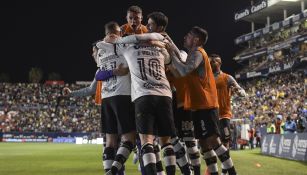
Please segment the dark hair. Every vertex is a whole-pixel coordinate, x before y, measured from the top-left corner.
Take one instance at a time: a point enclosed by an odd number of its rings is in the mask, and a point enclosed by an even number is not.
[[[127,11],[127,13],[130,12],[138,13],[142,13],[142,9],[138,6],[137,6],[133,5],[135,6],[130,6]]]
[[[165,30],[168,24],[168,17],[164,14],[161,12],[154,12],[150,13],[147,17],[148,19],[151,18],[157,25],[158,26],[162,26],[164,29]]]
[[[104,27],[105,29],[105,33],[114,33],[115,34],[116,32],[120,32],[116,29],[121,27],[119,25],[117,22],[113,21],[112,21],[107,23],[106,23]]]
[[[220,55],[216,54],[210,54],[209,57],[213,58],[217,58],[217,57],[221,58]]]
[[[200,27],[196,26],[195,26],[191,29],[190,33],[192,33],[192,34],[197,36],[199,39],[200,37],[200,39],[202,43],[202,45],[205,45],[208,39],[208,32],[204,29]]]

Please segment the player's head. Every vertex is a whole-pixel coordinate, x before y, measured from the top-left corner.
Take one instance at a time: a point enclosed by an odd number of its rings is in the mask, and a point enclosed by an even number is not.
[[[126,18],[128,23],[134,30],[141,26],[142,18],[143,18],[142,13],[142,9],[140,7],[136,6],[130,6],[127,11],[127,15]]]
[[[147,16],[148,20],[147,28],[149,32],[156,32],[160,33],[161,32],[165,32],[166,28],[168,24],[168,17],[164,14],[161,12],[152,12]]]
[[[105,35],[108,35],[112,34],[117,35],[121,36],[120,35],[121,30],[119,24],[117,22],[113,21],[106,23],[104,27],[105,29]]]
[[[214,72],[219,71],[222,63],[221,58],[218,54],[211,54],[209,57],[211,66],[213,71]]]
[[[117,22],[111,21],[112,22],[107,22],[109,23],[105,24],[105,34],[106,36],[104,40],[107,42],[111,42],[118,38],[119,36],[120,38],[121,31],[120,27]]]
[[[184,38],[184,47],[188,49],[195,47],[197,47],[202,46],[206,44],[208,38],[208,34],[206,30],[200,27],[196,26],[194,26],[188,33]]]

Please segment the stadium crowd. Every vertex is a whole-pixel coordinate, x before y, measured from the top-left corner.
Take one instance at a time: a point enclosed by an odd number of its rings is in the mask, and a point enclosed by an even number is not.
[[[257,52],[257,50],[260,50],[267,47],[271,47],[279,43],[280,44],[286,41],[292,37],[298,36],[299,35],[303,35],[307,33],[307,22],[305,21],[297,25],[293,26],[290,28],[284,28],[275,32],[270,32],[267,34],[261,37],[255,39],[250,42],[249,43],[249,47],[242,49],[238,54],[238,55],[252,53]]]
[[[233,140],[240,139],[241,127],[242,124],[249,124],[250,128],[249,131],[249,136],[258,147],[259,145],[261,135],[265,133],[274,134],[279,134],[307,132],[307,117],[306,104],[304,96],[306,96],[306,90],[304,87],[304,72],[286,72],[266,77],[259,77],[249,81],[239,82],[249,95],[249,97],[241,100],[240,97],[234,96],[232,103],[234,117],[243,119],[233,123]]]
[[[64,85],[51,85],[35,84],[19,83],[15,84],[5,83],[0,83],[0,89],[1,93],[0,100],[0,124],[0,132],[11,132],[15,131],[24,132],[99,132],[100,124],[100,120],[99,107],[95,106],[92,97],[80,98],[69,98],[57,100],[60,95]],[[67,86],[73,89],[81,88],[85,85],[72,84]],[[58,110],[55,109],[58,105]]]
[[[58,109],[56,112],[57,100],[64,85],[53,85],[33,84],[19,83],[15,84],[5,83],[0,83],[1,96],[0,97],[0,111],[2,111],[0,117],[0,132],[7,132],[17,131],[24,132],[99,132],[100,124],[99,107],[95,106],[93,97],[78,98],[72,97],[59,100]],[[254,126],[271,124],[277,120],[277,115],[281,115],[284,122],[288,116],[297,124],[298,132],[303,131],[300,127],[306,127],[306,123],[300,126],[300,120],[306,118],[306,105],[304,101],[304,74],[300,72],[288,72],[266,77],[257,78],[244,82],[239,82],[249,95],[249,97],[243,99],[234,95],[232,102],[234,117],[245,119],[248,121],[253,121]],[[70,89],[78,89],[84,87],[84,85],[69,84]]]
[[[278,67],[282,67],[285,64],[293,64],[296,62],[300,62],[303,57],[306,57],[307,53],[306,50],[306,43],[292,43],[290,42],[295,38],[301,36],[306,35],[307,31],[307,22],[305,21],[297,25],[293,26],[290,28],[285,28],[279,31],[267,34],[259,38],[255,38],[249,42],[249,46],[238,53],[237,55],[247,55],[249,54],[258,53],[256,57],[252,57],[248,59],[248,65],[245,60],[244,65],[237,73],[241,74],[253,71],[257,71],[269,68],[273,69]],[[276,48],[280,47],[280,49],[273,49],[265,54],[258,54],[263,51],[263,49],[272,48]],[[286,42],[292,44],[285,45]]]

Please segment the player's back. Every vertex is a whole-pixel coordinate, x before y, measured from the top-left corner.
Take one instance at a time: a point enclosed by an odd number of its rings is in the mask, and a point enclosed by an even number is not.
[[[131,84],[129,72],[127,75],[121,76],[114,76],[103,82],[102,87],[102,98],[105,98],[118,95],[131,95],[130,82]],[[116,68],[121,64],[123,64],[125,68],[126,66],[127,68],[127,63],[123,56],[119,56],[113,53],[109,53],[105,51],[103,54],[99,55],[98,56],[99,63],[101,71],[102,70],[112,70]],[[102,50],[104,49],[99,49]]]
[[[131,46],[126,47],[123,54],[128,64],[131,76],[132,88],[131,86],[132,101],[142,96],[146,95],[150,95],[167,96],[172,97],[169,83],[166,77],[165,70],[165,54],[164,56],[165,49],[160,48],[152,46],[129,45]]]

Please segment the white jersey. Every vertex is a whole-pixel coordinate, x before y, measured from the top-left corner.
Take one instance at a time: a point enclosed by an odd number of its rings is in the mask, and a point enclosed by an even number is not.
[[[121,76],[114,76],[105,81],[103,81],[102,86],[102,98],[106,98],[118,95],[131,95],[131,85],[130,74],[128,73],[127,75]],[[124,56],[118,56],[113,53],[109,52],[108,51],[103,49],[99,49],[99,50],[101,54],[98,53],[98,57],[99,65],[101,70],[111,70],[116,68],[121,64],[123,64],[125,68],[126,67],[128,66],[126,60],[122,57]]]
[[[141,46],[137,45],[132,45],[125,47],[119,44],[117,46],[117,52],[125,57],[128,64],[131,76],[131,91],[132,101],[133,101],[140,97],[148,95],[165,96],[172,97],[172,95],[169,83],[166,77],[165,70],[165,55],[161,54],[163,49],[156,47]]]
[[[131,78],[131,96],[133,101],[142,96],[151,95],[172,97],[170,86],[165,73],[165,68],[166,50],[156,47],[140,46],[136,44],[125,45],[123,44],[116,44],[116,51],[118,55],[123,55],[127,62],[129,67]],[[107,49],[110,51],[114,51],[114,45],[105,42],[97,43],[97,47]]]
[[[99,49],[98,47],[97,56],[97,67],[101,67],[102,63],[103,63],[103,59],[110,56],[114,55],[114,51],[112,51],[112,52],[105,49]]]

